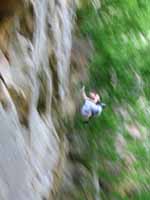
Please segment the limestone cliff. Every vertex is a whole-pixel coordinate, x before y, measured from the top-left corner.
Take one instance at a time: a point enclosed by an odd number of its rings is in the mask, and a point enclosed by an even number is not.
[[[65,0],[12,0],[1,1],[0,14],[0,72],[1,76],[0,83],[0,159],[0,200],[41,200],[52,199],[52,193],[56,179],[58,179],[62,158],[64,146],[64,127],[62,122],[67,116],[71,116],[75,109],[70,93],[70,76],[71,78],[70,61],[71,47],[72,41],[71,36],[73,16],[73,1]]]

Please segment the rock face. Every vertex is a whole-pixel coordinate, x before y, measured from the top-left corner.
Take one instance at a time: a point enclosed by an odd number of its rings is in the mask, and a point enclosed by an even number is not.
[[[71,48],[71,35],[73,6],[69,0],[35,0],[6,0],[1,2],[0,15],[0,101],[0,170],[0,200],[41,200],[52,199],[51,192],[55,181],[54,172],[60,163],[61,151],[63,143],[63,128],[59,120],[73,113],[73,104],[70,95],[70,80],[69,82],[70,71],[69,67]],[[66,109],[66,104],[70,98],[70,103],[72,109]]]

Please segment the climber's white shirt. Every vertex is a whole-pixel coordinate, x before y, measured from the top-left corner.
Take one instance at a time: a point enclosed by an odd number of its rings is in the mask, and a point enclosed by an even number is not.
[[[101,105],[97,105],[91,101],[89,100],[85,100],[85,102],[81,109],[81,114],[84,116],[88,116],[92,114],[93,115],[100,115],[102,111],[102,106]]]

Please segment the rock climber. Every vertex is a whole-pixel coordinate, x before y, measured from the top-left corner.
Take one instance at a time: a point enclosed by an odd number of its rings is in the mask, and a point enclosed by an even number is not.
[[[102,103],[100,97],[95,91],[91,91],[89,94],[89,96],[87,96],[85,91],[85,87],[84,85],[82,89],[81,93],[82,91],[82,95],[84,102],[84,103],[81,109],[81,114],[83,117],[85,121],[85,122],[89,122],[88,121],[91,117],[98,116],[100,115],[103,109],[106,105],[107,104]]]

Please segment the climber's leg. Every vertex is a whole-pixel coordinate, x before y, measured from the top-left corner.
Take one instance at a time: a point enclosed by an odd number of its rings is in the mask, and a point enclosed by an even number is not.
[[[87,121],[93,116],[90,114],[86,116],[83,116],[84,121]]]

